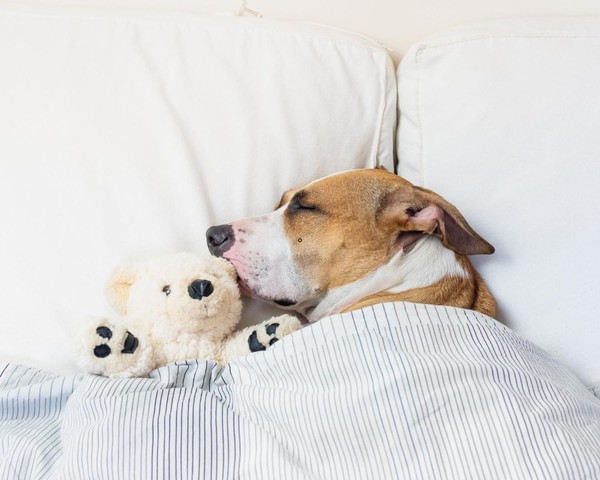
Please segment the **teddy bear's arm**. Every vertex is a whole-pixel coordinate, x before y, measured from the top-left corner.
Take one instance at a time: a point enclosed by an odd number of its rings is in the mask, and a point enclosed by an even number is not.
[[[219,356],[219,361],[224,364],[235,358],[259,351],[263,351],[283,337],[301,328],[301,323],[296,317],[289,315],[283,315],[272,318],[254,326],[248,327],[234,333],[227,338],[224,343]]]

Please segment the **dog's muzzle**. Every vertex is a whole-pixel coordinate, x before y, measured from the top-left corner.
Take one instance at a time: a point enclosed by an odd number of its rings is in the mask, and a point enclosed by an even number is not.
[[[206,237],[209,251],[212,255],[220,257],[232,246],[235,240],[233,229],[231,225],[219,225],[217,226],[213,226],[208,229],[206,233]]]

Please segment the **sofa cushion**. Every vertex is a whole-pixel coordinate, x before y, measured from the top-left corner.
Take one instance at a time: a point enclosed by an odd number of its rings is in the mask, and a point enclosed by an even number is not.
[[[600,364],[596,277],[600,267],[600,256],[595,252],[600,242],[600,188],[600,134],[600,97],[597,90],[600,70],[600,18],[521,19],[490,22],[453,29],[423,40],[411,48],[398,68],[400,119],[398,141],[399,173],[414,182],[434,190],[456,204],[475,229],[496,247],[495,256],[473,259],[499,301],[500,319],[563,361],[586,382],[600,381]]]

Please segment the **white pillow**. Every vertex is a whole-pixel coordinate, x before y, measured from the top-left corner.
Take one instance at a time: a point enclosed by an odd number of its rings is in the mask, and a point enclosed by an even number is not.
[[[0,237],[0,361],[12,361],[65,373],[75,371],[71,353],[78,325],[89,314],[106,313],[103,288],[110,271],[118,264],[178,250],[205,251],[205,231],[210,225],[270,211],[285,190],[338,170],[384,165],[392,169],[396,111],[396,85],[392,61],[384,49],[357,36],[320,27],[260,19],[152,13],[21,8],[0,6],[0,221],[3,231]],[[246,323],[258,321],[268,313],[251,305]]]
[[[600,17],[584,18],[525,19],[490,22],[444,32],[412,46],[398,69],[400,122],[398,139],[400,175],[434,190],[456,204],[477,231],[497,247],[495,256],[473,259],[499,301],[500,318],[524,336],[554,354],[586,382],[600,382],[600,334],[597,305],[600,233],[600,133],[600,100],[598,84],[600,77]]]

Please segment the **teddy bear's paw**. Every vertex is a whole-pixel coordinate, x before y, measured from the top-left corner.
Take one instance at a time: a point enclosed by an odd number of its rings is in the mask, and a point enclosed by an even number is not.
[[[271,319],[260,324],[254,329],[248,337],[248,346],[251,352],[263,351],[285,336],[302,328],[301,322],[295,317],[291,315],[282,315]]]
[[[217,360],[221,363],[225,363],[235,358],[247,355],[254,352],[264,351],[283,337],[293,332],[302,328],[302,324],[296,317],[289,315],[283,315],[278,317],[274,317],[257,325],[245,328],[240,331],[234,333],[224,344],[218,356]]]
[[[120,348],[120,353],[126,355],[133,355],[139,346],[139,339],[132,334],[131,332],[127,331],[124,332],[124,339],[122,333],[116,345],[113,343],[111,349],[111,341],[113,338],[113,329],[108,326],[100,326],[96,328],[96,333],[99,337],[98,341],[103,342],[94,347],[93,353],[96,358],[105,358],[112,354],[115,347],[118,351]]]
[[[102,318],[95,326],[91,327],[84,339],[82,347],[82,354],[84,358],[83,365],[87,370],[93,373],[110,376],[137,376],[152,369],[147,364],[150,357],[150,347],[141,345],[140,339],[121,325],[111,323]]]

